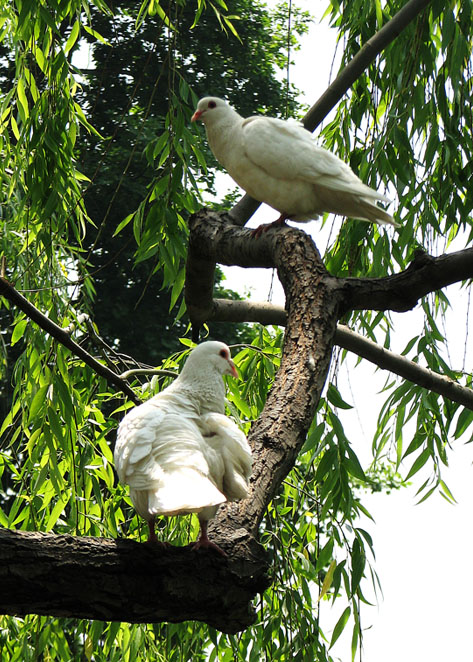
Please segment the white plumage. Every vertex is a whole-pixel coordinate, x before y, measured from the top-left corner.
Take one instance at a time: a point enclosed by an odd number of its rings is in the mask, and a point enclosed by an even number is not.
[[[193,349],[179,377],[167,388],[146,402],[130,411],[123,419],[118,429],[114,458],[119,481],[130,486],[130,496],[137,512],[149,523],[149,541],[156,541],[154,527],[156,515],[179,515],[194,512],[198,514],[202,532],[194,548],[207,547],[219,548],[207,539],[207,523],[215,514],[220,503],[246,498],[251,467],[251,452],[245,436],[231,419],[224,415],[225,408],[223,374],[237,375],[228,347],[223,343],[210,340]]]
[[[377,205],[377,201],[390,202],[386,197],[362,183],[349,167],[335,155],[316,145],[312,135],[300,123],[261,116],[253,116],[245,119],[223,100],[215,97],[205,97],[199,101],[191,121],[200,119],[205,125],[210,148],[215,156],[240,187],[258,201],[264,202],[282,214],[275,224],[283,224],[285,220],[304,222],[315,219],[325,211],[372,222],[397,226],[392,217]]]

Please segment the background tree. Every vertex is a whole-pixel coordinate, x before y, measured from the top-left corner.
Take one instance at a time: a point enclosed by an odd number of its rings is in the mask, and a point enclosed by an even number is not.
[[[115,543],[105,538],[140,538],[141,525],[113,474],[109,444],[123,405],[116,392],[130,386],[100,369],[68,340],[71,336],[91,349],[82,312],[92,310],[94,260],[99,260],[105,225],[94,238],[93,249],[83,237],[89,222],[83,202],[84,188],[90,196],[103,165],[85,181],[74,162],[78,131],[91,131],[89,99],[79,103],[69,58],[83,30],[95,37],[100,19],[78,2],[63,7],[9,3],[2,11],[5,44],[15,55],[15,78],[2,103],[3,196],[5,276],[1,282],[4,305],[15,310],[10,345],[25,344],[14,368],[14,403],[2,426],[1,473],[8,487],[0,513],[0,548],[5,612],[19,616],[29,611],[50,616],[2,617],[1,645],[13,659],[172,659],[304,659],[309,648],[317,660],[331,660],[330,647],[353,616],[352,656],[356,655],[361,634],[359,614],[368,582],[373,541],[357,520],[364,507],[359,486],[373,484],[357,458],[339,412],[347,406],[333,382],[322,395],[334,340],[345,347],[353,337],[337,324],[338,318],[388,348],[392,331],[388,310],[407,310],[422,296],[426,332],[406,345],[408,357],[463,384],[447,401],[409,382],[393,383],[380,416],[373,454],[379,459],[394,442],[394,467],[411,454],[411,477],[425,464],[432,461],[433,481],[420,489],[444,488],[439,467],[446,461],[449,437],[458,437],[471,426],[471,376],[454,373],[443,357],[437,319],[449,308],[442,286],[473,277],[470,250],[437,259],[420,255],[407,267],[419,245],[437,253],[437,237],[466,242],[471,225],[471,196],[465,175],[471,165],[471,3],[448,5],[411,1],[402,26],[388,26],[381,39],[358,50],[399,8],[359,2],[331,5],[332,20],[346,39],[345,62],[355,59],[305,121],[313,128],[350,84],[353,90],[338,104],[336,119],[321,132],[326,144],[345,157],[367,182],[389,181],[397,190],[402,227],[394,239],[371,226],[355,222],[344,224],[322,261],[306,234],[289,229],[267,235],[261,242],[248,241],[241,205],[228,217],[196,212],[197,163],[203,168],[206,159],[186,124],[195,100],[178,62],[201,80],[210,69],[199,70],[196,62],[214,62],[219,51],[208,28],[203,34],[213,47],[200,53],[196,44],[177,49],[190,5],[174,2],[167,14],[157,2],[144,6],[160,17],[168,57],[157,61],[157,80],[165,79],[167,106],[146,129],[163,131],[146,146],[146,157],[156,167],[153,181],[140,180],[142,199],[135,214],[124,209],[116,235],[133,228],[138,263],[148,260],[176,303],[182,287],[187,218],[191,227],[187,294],[188,310],[195,325],[213,317],[288,325],[282,353],[282,329],[256,326],[252,343],[236,355],[244,385],[230,385],[229,409],[250,432],[255,451],[254,497],[239,508],[222,509],[212,532],[231,554],[228,563],[180,549],[166,558],[128,540]],[[287,311],[211,301],[215,260],[224,263],[276,266],[287,293]],[[239,46],[222,3],[198,3],[196,17],[203,26],[213,13],[228,32],[236,62]],[[320,610],[340,597],[348,599],[328,643],[320,629]],[[184,543],[195,535],[195,523],[180,519],[162,523],[166,534]],[[126,110],[126,128],[135,145],[142,125],[132,123],[140,102]],[[271,560],[272,584],[259,598],[255,627],[247,600],[268,586],[268,554]],[[107,349],[104,360],[118,372],[129,366]],[[17,295],[19,288],[48,317],[45,321]],[[357,335],[358,351],[374,358],[374,349]],[[153,621],[151,614],[168,621],[191,619],[192,623],[128,624]],[[142,398],[157,385],[133,383]],[[415,430],[406,441],[405,420],[416,418]],[[183,355],[170,356],[162,367],[176,368]],[[35,532],[74,533],[75,539],[40,535]],[[118,75],[114,91],[123,104],[119,87],[131,81]],[[409,364],[411,380],[421,381],[416,366]],[[149,22],[143,8],[138,23],[142,30]],[[202,579],[213,593],[202,600]],[[444,379],[431,379],[430,389],[440,389]],[[260,106],[246,88],[252,112]],[[101,153],[101,138],[86,151]],[[127,22],[118,8],[117,31]],[[245,110],[241,92],[235,100],[243,114]],[[392,369],[401,372],[401,361],[393,357]],[[366,69],[377,49],[383,55]],[[57,619],[65,615],[99,620]],[[104,3],[94,3],[106,15],[109,10]],[[173,577],[168,587],[160,579]]]

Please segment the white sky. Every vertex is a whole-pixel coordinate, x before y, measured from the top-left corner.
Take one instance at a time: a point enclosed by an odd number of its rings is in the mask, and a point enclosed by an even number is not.
[[[470,662],[473,658],[473,629],[470,624],[473,589],[473,571],[472,564],[473,536],[471,524],[473,509],[473,447],[462,440],[453,443],[454,449],[450,454],[450,467],[441,474],[457,500],[457,505],[451,505],[437,493],[416,507],[416,491],[427,477],[426,471],[413,477],[412,487],[386,495],[368,495],[364,502],[377,523],[365,521],[360,524],[373,536],[376,556],[375,568],[381,581],[384,598],[375,607],[363,606],[363,662]],[[355,368],[353,360],[340,368],[339,386],[345,399],[356,406],[356,413],[343,417],[345,425],[350,424],[350,439],[356,439],[355,449],[366,467],[370,459],[371,442],[376,423],[376,413],[384,400],[378,393],[387,375],[368,364]],[[303,92],[303,102],[312,105],[327,87],[335,46],[336,33],[325,24],[314,23],[300,53],[294,55],[295,64],[290,73],[291,79]],[[451,338],[453,367],[462,367],[467,320],[467,297],[454,286],[448,289],[448,294],[455,302],[455,313],[447,323],[447,337]],[[273,276],[269,270],[249,270],[233,267],[225,269],[227,286],[240,292],[251,288],[253,300],[267,300]],[[394,349],[399,352],[411,336],[422,329],[422,315],[418,309],[409,313],[395,315]],[[351,629],[348,625],[347,635],[340,638],[331,653],[345,662],[351,660],[350,643]],[[327,238],[315,221],[302,227],[313,236],[322,254]],[[254,227],[263,222],[275,220],[277,213],[263,205],[248,225]],[[334,613],[321,616],[325,635],[330,635],[330,623],[335,623],[346,605],[335,605]],[[311,11],[314,16],[322,16],[327,3],[318,1],[298,0],[298,5]],[[272,299],[273,303],[284,304],[282,288],[275,277]],[[374,598],[367,579],[364,585],[367,596]],[[413,458],[402,467],[403,476],[407,474]],[[467,365],[471,368],[473,353],[470,346]]]

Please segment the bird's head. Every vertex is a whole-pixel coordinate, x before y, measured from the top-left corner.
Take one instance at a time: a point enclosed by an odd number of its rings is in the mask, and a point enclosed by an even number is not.
[[[222,375],[227,374],[232,376],[238,378],[238,373],[232,360],[229,347],[224,343],[217,341],[207,341],[194,348],[190,354],[185,365],[183,372],[198,371],[204,372],[210,369],[214,370]]]
[[[216,97],[204,97],[198,102],[196,110],[191,119],[192,122],[199,120],[205,123],[210,120],[215,119],[230,108],[226,101]]]

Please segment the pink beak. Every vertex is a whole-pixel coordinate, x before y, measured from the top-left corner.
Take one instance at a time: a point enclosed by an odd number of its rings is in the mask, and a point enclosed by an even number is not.
[[[232,376],[238,379],[239,379],[239,376],[236,368],[232,360],[230,358],[229,361],[228,360],[231,370],[231,372]]]
[[[196,120],[200,119],[200,118],[203,113],[204,112],[200,110],[196,110],[192,117],[191,118],[191,122],[198,121]]]

